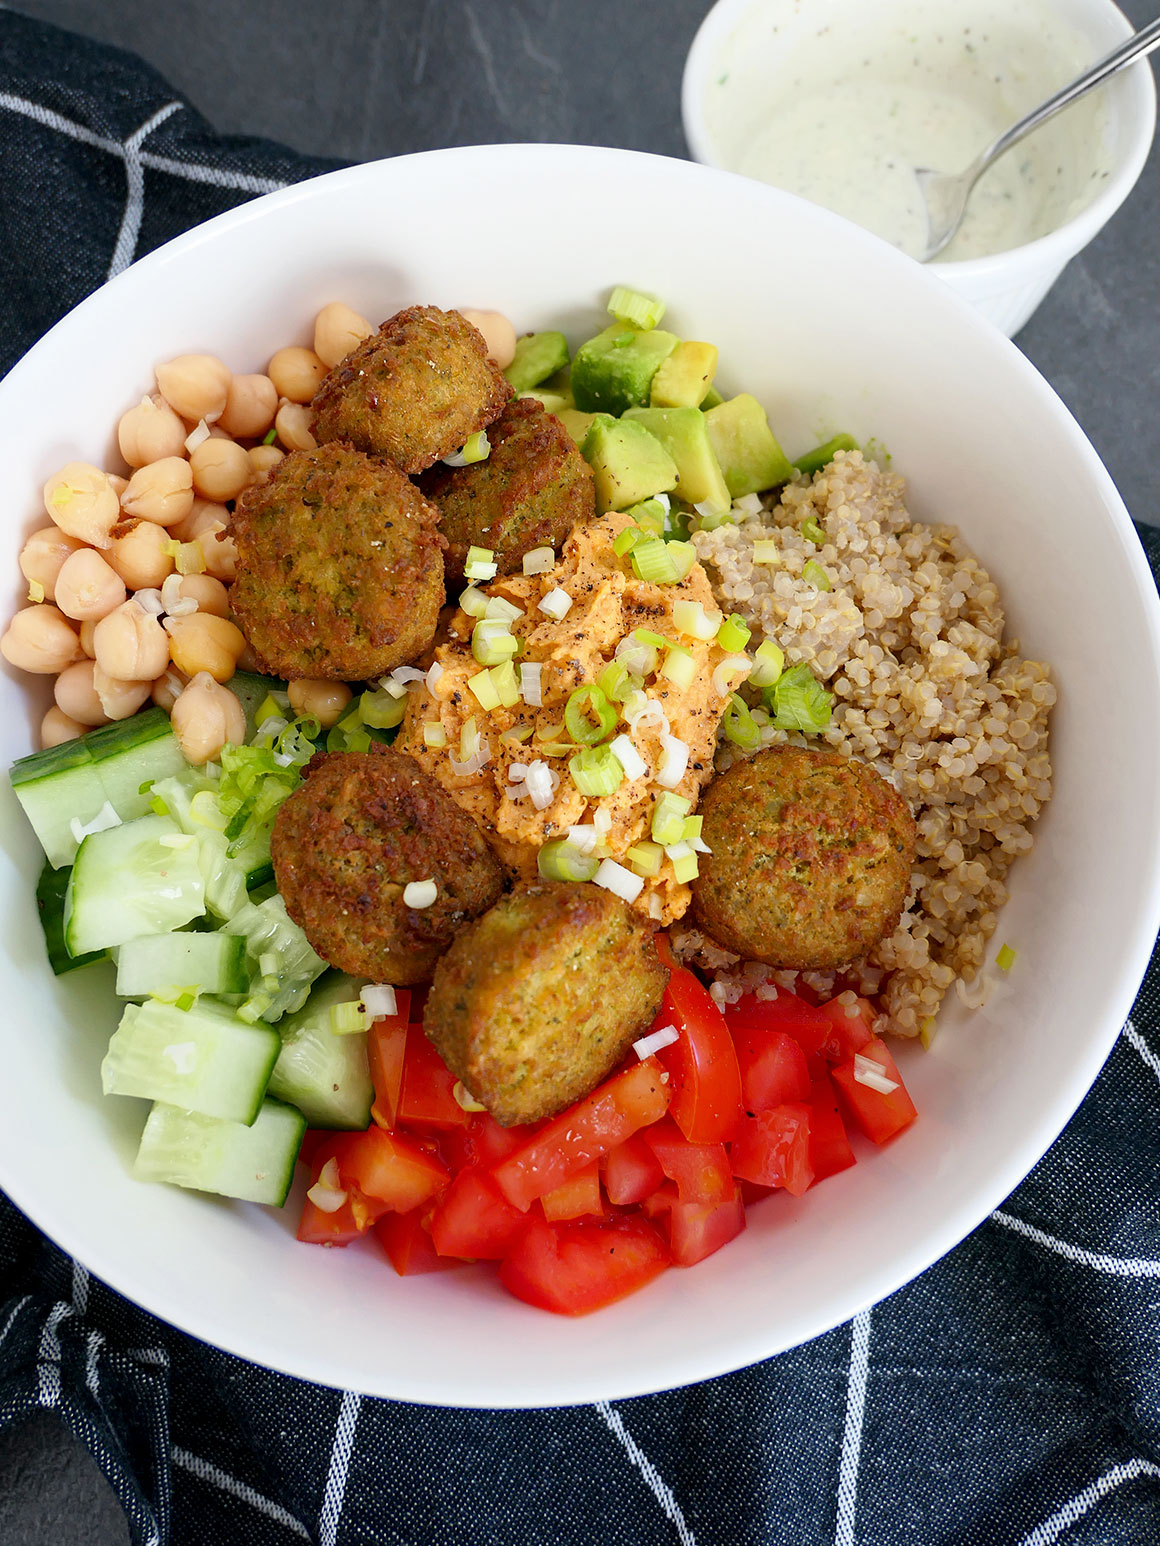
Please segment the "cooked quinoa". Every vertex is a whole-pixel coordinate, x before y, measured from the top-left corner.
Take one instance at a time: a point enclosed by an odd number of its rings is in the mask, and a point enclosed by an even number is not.
[[[754,629],[753,646],[764,636],[779,644],[789,664],[807,662],[834,695],[833,719],[817,741],[875,765],[909,801],[918,825],[910,901],[896,929],[841,979],[863,992],[880,992],[888,1029],[903,1036],[928,1035],[941,1001],[956,978],[971,980],[979,973],[1006,894],[1006,875],[1013,861],[1032,847],[1031,826],[1051,793],[1047,719],[1056,695],[1047,664],[1020,658],[1017,641],[1004,638],[1004,616],[997,587],[953,527],[914,523],[904,505],[904,480],[855,452],[841,452],[821,473],[787,484],[773,508],[693,537],[723,610],[742,614]],[[677,947],[717,972],[716,996],[731,1000],[767,981],[793,987],[795,975],[739,961],[692,930],[677,930]],[[811,558],[825,570],[831,589],[822,591],[801,576]],[[776,539],[777,562],[755,562],[754,541]],[[765,724],[762,744],[810,741]],[[833,989],[835,974],[806,972],[801,979],[824,993]],[[799,528],[813,517],[825,533],[825,544],[812,543]],[[723,741],[717,766],[723,769],[741,754]]]

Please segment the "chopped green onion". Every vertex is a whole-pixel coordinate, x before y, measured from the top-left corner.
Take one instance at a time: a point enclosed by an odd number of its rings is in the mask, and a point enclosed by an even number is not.
[[[665,637],[645,628],[637,628],[631,636],[638,642],[659,649],[667,646],[670,642]]]
[[[464,467],[487,459],[490,452],[490,443],[485,431],[479,431],[469,437],[459,451],[443,458],[444,464],[453,467]]]
[[[758,539],[753,542],[753,562],[775,564],[780,561],[780,551],[778,542],[774,539]]]
[[[674,551],[678,544],[666,544],[662,538],[642,533],[631,551],[632,566],[637,578],[647,583],[666,585],[676,583],[680,577]]]
[[[566,729],[574,742],[582,746],[594,746],[608,738],[616,727],[618,716],[599,685],[588,684],[575,690],[568,699],[565,708],[564,721]]]
[[[651,834],[653,841],[663,846],[683,841],[684,823],[691,809],[691,800],[666,790],[659,798],[654,809],[651,826]]]
[[[685,818],[682,836],[682,841],[693,844],[701,840],[703,821],[703,817],[700,813]]]
[[[717,613],[707,614],[702,603],[687,599],[680,599],[673,604],[673,620],[679,632],[687,636],[706,642],[715,639],[722,622],[721,614]]]
[[[491,668],[491,680],[499,698],[500,705],[506,708],[511,708],[521,701],[520,691],[515,668],[511,661],[507,660]]]
[[[537,857],[537,867],[540,875],[549,880],[581,883],[591,881],[599,866],[600,860],[593,855],[582,854],[568,839],[557,839],[544,844],[539,850]]]
[[[485,614],[489,599],[474,585],[469,585],[460,595],[458,603],[459,607],[470,616],[481,619]]]
[[[500,740],[504,742],[524,743],[532,737],[534,728],[531,724],[520,724],[512,727],[501,734]]]
[[[467,685],[481,707],[484,711],[491,712],[500,705],[500,699],[491,675],[491,671],[486,669],[468,678]]]
[[[643,643],[631,636],[626,636],[617,646],[615,657],[633,677],[642,681],[655,671],[657,660],[657,650],[653,645]]]
[[[747,752],[755,750],[761,746],[761,732],[754,722],[748,706],[738,694],[734,693],[722,721],[722,730],[726,738],[742,750]]]
[[[696,673],[696,662],[691,652],[680,644],[670,644],[667,649],[664,661],[657,675],[670,681],[681,690],[686,689],[691,685]]]
[[[634,678],[622,661],[614,659],[601,671],[596,680],[596,684],[609,702],[621,702],[634,690],[639,686],[638,679]]]
[[[500,595],[490,595],[487,599],[484,616],[489,620],[500,619],[510,624],[524,615],[523,609]]]
[[[525,576],[530,576],[550,572],[555,565],[555,553],[553,548],[549,546],[541,546],[526,552],[522,558],[522,571]]]
[[[569,760],[569,769],[573,782],[580,793],[590,798],[600,798],[615,793],[624,776],[622,766],[607,746],[586,747]]]
[[[461,725],[460,742],[460,762],[467,762],[475,756],[479,749],[480,736],[475,716],[471,716]]]
[[[473,656],[480,665],[490,667],[511,660],[517,652],[517,641],[511,633],[507,622],[499,618],[481,618],[475,625],[472,635],[471,647]]]
[[[811,734],[819,733],[830,723],[833,701],[833,697],[816,678],[808,665],[802,663],[789,668],[772,688],[766,689],[767,700],[773,713],[773,723],[777,728],[802,731]]]
[[[627,778],[632,782],[648,774],[648,765],[627,734],[621,733],[614,738],[610,744],[610,748],[621,764]]]
[[[667,544],[667,550],[676,567],[676,578],[678,583],[684,579],[697,559],[696,549],[691,542],[671,540]]]
[[[647,878],[656,877],[660,872],[664,851],[662,845],[649,841],[643,841],[627,849],[625,857],[636,873]]]
[[[464,569],[464,576],[471,581],[485,581],[496,577],[498,567],[492,550],[472,545],[468,549]]]
[[[259,731],[267,719],[279,719],[283,718],[282,709],[271,694],[267,693],[255,713],[254,721]]]
[[[697,878],[699,869],[698,856],[688,843],[682,841],[675,844],[665,846],[665,853],[673,867],[674,877],[678,883],[687,883]]]
[[[717,643],[725,650],[731,652],[743,651],[751,636],[752,630],[739,614],[735,613],[723,622],[717,633]]]
[[[723,507],[715,505],[712,501],[700,501],[693,506],[698,518],[698,525],[700,530],[708,531],[715,529],[727,521],[732,521],[732,511],[730,506]]]
[[[440,722],[426,722],[423,727],[423,734],[424,744],[431,749],[442,749],[446,747],[448,739],[445,727]]]
[[[858,449],[858,443],[850,434],[842,433],[809,451],[802,456],[794,460],[793,464],[801,473],[811,476],[826,466],[834,457],[839,450],[853,451]]]
[[[644,293],[625,286],[618,285],[613,290],[608,303],[608,312],[616,321],[628,323],[643,331],[652,330],[665,315],[665,303]]]
[[[784,654],[777,644],[770,640],[766,640],[759,645],[754,653],[754,664],[748,680],[751,686],[765,687],[774,685],[784,670]]]
[[[690,524],[687,512],[670,506],[665,507],[663,536],[668,540],[687,540],[689,536]]]
[[[646,534],[638,527],[631,525],[621,530],[613,541],[613,550],[616,556],[623,558],[632,552],[637,543],[645,539]]]
[[[651,498],[631,507],[627,513],[643,531],[659,537],[664,534],[666,518],[666,509],[657,498]]]
[[[368,1019],[361,1003],[357,1000],[340,1003],[331,1007],[329,1016],[331,1033],[338,1035],[353,1034],[367,1029]]]
[[[538,602],[538,609],[556,621],[562,621],[572,607],[572,596],[561,587],[556,587],[546,595]]]
[[[1017,952],[1007,944],[1003,944],[996,956],[996,963],[1000,970],[1007,972],[1011,970],[1017,958]]]
[[[365,752],[370,750],[371,740],[363,721],[359,701],[356,701],[348,713],[328,732],[326,746],[327,752]],[[394,712],[405,711],[405,702],[393,699],[389,694],[383,692],[384,711],[388,702],[394,705]]]
[[[826,533],[815,516],[808,518],[800,523],[799,529],[803,537],[816,545],[824,545],[826,538]]]
[[[391,728],[401,723],[406,711],[406,696],[399,698],[384,689],[371,692],[363,692],[355,702],[361,722],[371,728],[382,729]]]
[[[265,447],[273,444],[277,436],[276,428],[271,427],[261,442]]]
[[[808,560],[803,567],[802,579],[820,591],[829,591],[832,586],[828,575],[824,568],[814,560]]]

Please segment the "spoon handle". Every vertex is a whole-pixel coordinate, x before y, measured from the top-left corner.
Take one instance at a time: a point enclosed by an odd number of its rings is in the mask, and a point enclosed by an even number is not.
[[[1134,34],[998,137],[979,159],[979,171],[1040,125],[1135,59],[1150,52],[1160,45],[1160,17]]]

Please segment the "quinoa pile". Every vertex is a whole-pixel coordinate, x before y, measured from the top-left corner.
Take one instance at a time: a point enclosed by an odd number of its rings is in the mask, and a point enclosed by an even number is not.
[[[788,664],[808,663],[834,696],[833,719],[819,739],[839,751],[872,763],[907,798],[916,816],[918,837],[910,900],[897,928],[850,971],[802,974],[802,981],[826,994],[839,984],[880,995],[889,1032],[928,1038],[941,1000],[955,980],[977,978],[1007,892],[1005,878],[1014,859],[1032,847],[1031,826],[1052,791],[1047,719],[1056,694],[1047,665],[1019,657],[1017,640],[1003,640],[1004,616],[997,588],[953,527],[913,523],[903,503],[904,481],[856,452],[842,452],[812,479],[800,478],[782,489],[778,504],[742,521],[697,534],[693,538],[723,611],[741,613],[754,629],[753,647],[765,636],[781,646]],[[676,944],[716,973],[715,995],[728,1001],[770,982],[793,988],[797,975],[739,961],[693,930],[678,930]],[[832,588],[819,590],[801,575],[810,558],[823,566]],[[777,562],[754,562],[754,541],[777,539]],[[762,744],[809,741],[766,724]],[[814,517],[826,535],[822,545],[810,541],[799,528]],[[723,741],[717,766],[722,770],[740,754]]]

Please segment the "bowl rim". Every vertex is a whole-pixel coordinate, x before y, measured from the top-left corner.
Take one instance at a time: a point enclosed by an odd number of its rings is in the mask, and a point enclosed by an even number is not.
[[[1124,103],[1120,116],[1128,131],[1125,150],[1108,182],[1092,200],[1067,220],[1034,240],[998,252],[922,266],[932,267],[946,281],[994,278],[1017,268],[1045,272],[1055,266],[1062,266],[1087,245],[1127,199],[1141,174],[1152,147],[1157,121],[1157,94],[1155,78],[1146,58],[1141,58],[1121,71],[1112,84],[1120,89],[1109,97],[1114,104],[1118,96]],[[681,121],[690,154],[697,163],[724,171],[730,170],[716,157],[704,115],[704,84],[713,49],[728,28],[763,0],[717,0],[703,18],[686,56],[681,85]],[[1137,29],[1113,0],[1094,0],[1125,39]]]

